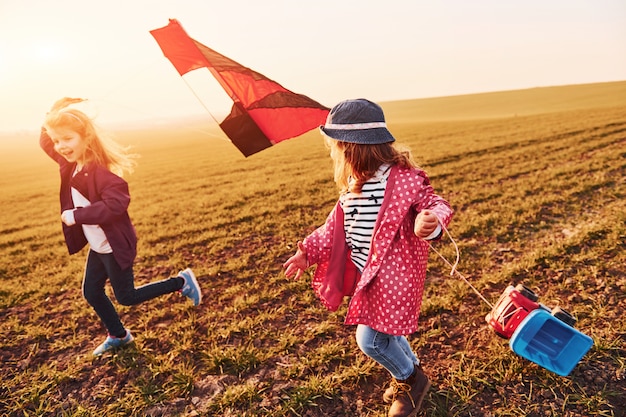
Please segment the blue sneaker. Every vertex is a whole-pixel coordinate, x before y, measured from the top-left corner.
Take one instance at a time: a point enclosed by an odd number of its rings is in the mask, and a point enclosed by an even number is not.
[[[126,336],[123,338],[118,338],[108,335],[105,341],[93,351],[93,356],[99,356],[103,354],[108,351],[121,347],[133,342],[134,338],[131,333],[127,328],[126,330]]]
[[[193,302],[194,306],[198,306],[201,302],[202,296],[200,288],[196,278],[193,272],[190,268],[184,270],[179,272],[178,276],[184,279],[184,284],[181,290],[182,295],[188,298]]]

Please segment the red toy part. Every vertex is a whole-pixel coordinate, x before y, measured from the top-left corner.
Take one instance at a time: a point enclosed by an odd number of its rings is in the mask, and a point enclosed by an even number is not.
[[[518,326],[526,317],[530,312],[540,307],[540,303],[537,303],[538,297],[533,291],[519,283],[516,287],[509,285],[500,297],[490,313],[487,314],[485,318],[487,322],[495,331],[500,336],[509,339],[513,334]]]

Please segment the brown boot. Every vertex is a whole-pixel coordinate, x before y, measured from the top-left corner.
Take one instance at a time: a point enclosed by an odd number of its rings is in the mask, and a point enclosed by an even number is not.
[[[398,391],[398,382],[399,381],[394,378],[393,378],[390,383],[389,387],[387,388],[383,394],[383,402],[386,403],[391,403],[393,402]],[[418,367],[421,365],[417,365]]]
[[[392,403],[398,391],[398,383],[396,379],[392,379],[390,384],[383,394],[383,399],[384,403]]]
[[[430,386],[430,382],[422,370],[420,366],[416,365],[413,373],[410,377],[403,381],[397,380],[392,381],[392,386],[387,390],[395,390],[393,397],[394,400],[388,413],[388,417],[414,417],[419,411],[424,398]]]

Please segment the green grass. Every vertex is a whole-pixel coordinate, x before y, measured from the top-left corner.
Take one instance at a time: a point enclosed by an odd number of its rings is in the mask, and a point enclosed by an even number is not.
[[[354,328],[342,325],[346,305],[331,314],[313,296],[308,273],[299,281],[288,281],[280,266],[294,252],[296,242],[323,222],[337,197],[328,154],[318,133],[312,132],[244,159],[231,144],[183,123],[169,129],[119,132],[119,139],[142,154],[137,171],[128,177],[132,198],[130,211],[140,239],[135,272],[137,285],[169,276],[192,266],[204,289],[204,302],[197,310],[176,293],[133,307],[118,307],[123,320],[137,338],[133,346],[94,360],[90,352],[106,336],[96,316],[81,296],[80,287],[86,252],[69,257],[62,240],[58,211],[58,174],[55,166],[37,147],[37,134],[1,138],[0,173],[0,318],[2,370],[0,376],[0,415],[15,416],[386,416],[381,397],[389,375],[359,351],[354,340]],[[577,328],[593,338],[594,346],[568,377],[560,377],[514,354],[483,320],[490,308],[433,253],[431,257],[419,331],[409,337],[434,385],[426,399],[424,416],[624,416],[626,389],[626,318],[626,121],[625,82],[383,104],[390,127],[399,142],[409,145],[439,193],[450,201],[456,212],[449,230],[461,249],[460,272],[493,303],[509,283],[522,282],[538,293],[543,304],[564,307],[578,318]],[[436,248],[453,261],[454,248],[446,238]]]

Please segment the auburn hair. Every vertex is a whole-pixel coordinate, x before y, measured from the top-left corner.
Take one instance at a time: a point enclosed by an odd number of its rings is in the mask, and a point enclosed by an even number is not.
[[[413,160],[410,150],[392,143],[374,144],[358,144],[340,141],[325,136],[325,143],[330,150],[331,158],[334,163],[334,180],[341,191],[361,192],[363,184],[374,176],[379,167],[384,164],[395,165],[404,168],[416,168],[417,164]],[[354,183],[350,185],[350,178],[354,179]]]

